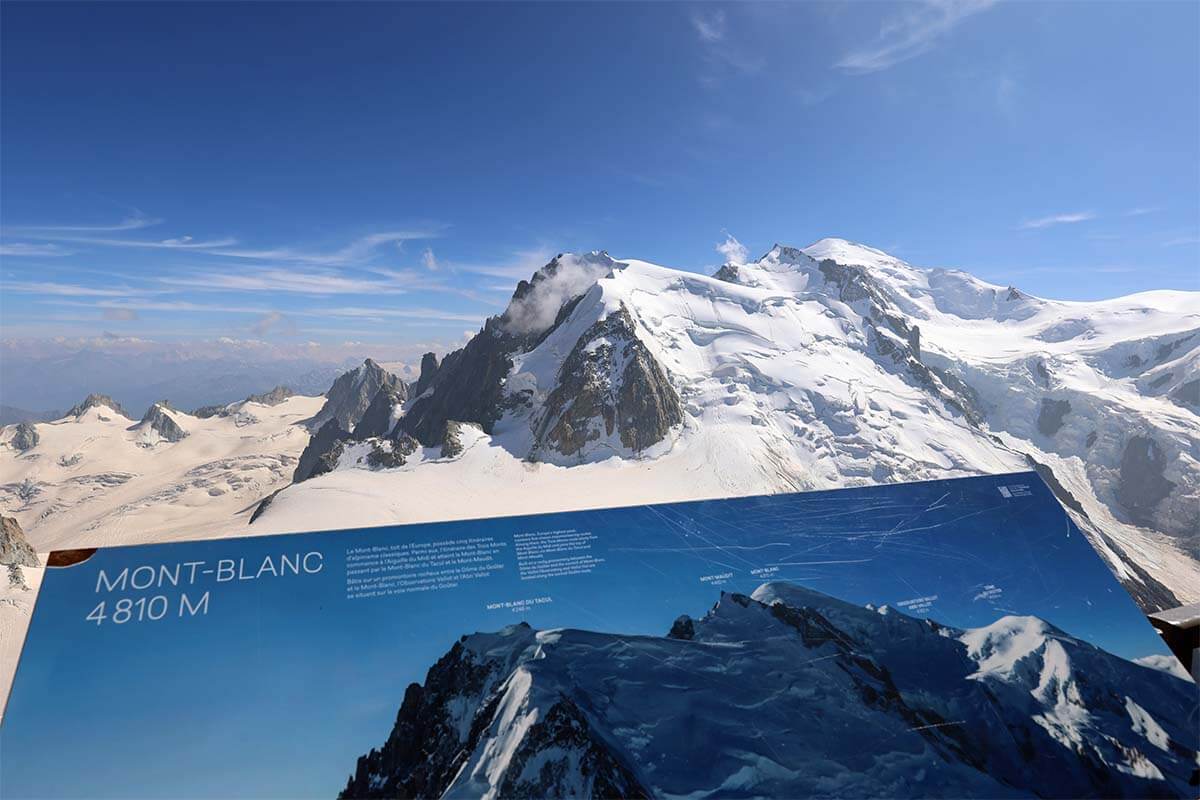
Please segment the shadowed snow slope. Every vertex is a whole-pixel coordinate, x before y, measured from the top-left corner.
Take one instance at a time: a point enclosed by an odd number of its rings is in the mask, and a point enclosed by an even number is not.
[[[1192,555],[1200,522],[1200,418],[1186,388],[1200,377],[1200,295],[1164,290],[1094,304],[1049,301],[983,282],[961,271],[916,268],[879,250],[829,238],[803,250],[778,245],[756,262],[726,265],[712,278],[599,253],[559,257],[544,269],[553,273],[583,262],[555,292],[532,292],[550,277],[522,285],[523,316],[539,323],[516,334],[494,317],[464,350],[448,355],[399,424],[424,444],[401,468],[369,470],[367,445],[346,448],[335,470],[282,492],[254,525],[263,532],[470,517],[847,486],[1037,468],[1132,594],[1149,610],[1200,598],[1200,567]],[[479,424],[457,457],[442,458],[438,439],[448,419]],[[553,308],[528,308],[540,296]]]
[[[962,631],[887,609],[862,608],[792,584],[771,583],[746,596],[728,593],[700,620],[681,617],[667,637],[634,636],[566,629],[536,631],[523,623],[492,633],[465,635],[429,670],[424,683],[407,688],[389,739],[359,759],[342,797],[699,797],[722,796],[809,797],[1108,797],[1189,796],[1197,744],[1195,684],[1118,658],[1032,617],[1004,617],[986,628]]]

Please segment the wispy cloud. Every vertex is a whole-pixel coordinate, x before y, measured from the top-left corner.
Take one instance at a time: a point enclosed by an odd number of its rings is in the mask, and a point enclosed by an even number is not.
[[[117,287],[108,287],[52,282],[4,281],[2,285],[5,291],[64,297],[127,297],[133,295],[142,295],[157,294],[153,291],[125,286]]]
[[[741,264],[746,262],[749,256],[748,249],[739,241],[727,231],[723,231],[726,237],[725,241],[717,244],[715,248],[716,252],[720,253],[726,262],[731,262]]]
[[[102,310],[102,318],[109,321],[138,321],[140,317],[136,310],[132,309],[110,308],[106,308]]]
[[[997,0],[923,0],[922,2],[884,20],[876,40],[869,45],[850,51],[834,64],[836,68],[851,74],[864,74],[884,70],[927,52],[966,19],[991,7]]]
[[[715,88],[722,83],[722,78],[730,73],[749,74],[760,72],[766,65],[766,60],[758,50],[739,43],[730,35],[727,12],[720,8],[696,10],[688,17],[704,53],[706,69],[699,77],[699,82],[707,88]]]
[[[56,226],[5,228],[2,233],[52,243],[59,242],[80,245],[120,248],[190,251],[227,258],[307,264],[315,266],[352,266],[369,264],[388,245],[395,246],[395,252],[401,252],[404,242],[438,238],[446,226],[434,225],[417,228],[379,232],[359,237],[343,247],[331,250],[296,247],[254,248],[239,246],[239,240],[233,237],[199,239],[186,235],[155,240],[89,235],[89,232],[130,230],[158,222],[154,220],[124,227],[117,226],[91,228]],[[9,245],[26,251],[7,253],[13,255],[50,255],[54,244]],[[39,252],[30,252],[27,248],[36,248]]]
[[[422,264],[427,270],[434,271],[439,270],[440,266],[432,248],[427,247],[422,254]]]
[[[498,278],[506,278],[516,280],[529,278],[532,274],[545,265],[556,255],[556,251],[544,245],[533,248],[514,252],[511,259],[507,263],[493,264],[458,265],[461,270]]]
[[[407,277],[418,278],[416,272],[393,272],[391,276],[382,279],[352,276],[336,271],[304,271],[280,268],[267,268],[234,272],[216,271],[197,273],[181,276],[166,276],[158,279],[164,285],[198,291],[291,293],[314,295],[356,294],[404,294],[414,285],[405,285],[402,280]]]
[[[1168,247],[1172,247],[1188,245],[1200,244],[1200,236],[1188,235],[1169,239],[1163,242],[1161,246]]]
[[[340,307],[339,308],[323,309],[312,313],[320,316],[377,319],[397,318],[460,323],[464,322],[481,323],[484,317],[482,314],[461,313],[431,308],[404,308]]]
[[[1122,216],[1131,217],[1135,217],[1142,216],[1154,213],[1160,210],[1156,207],[1138,207],[1127,210]]]
[[[0,256],[23,257],[59,257],[72,255],[74,251],[52,244],[15,243],[0,244]]]
[[[726,34],[726,13],[722,9],[697,11],[691,15],[690,20],[700,40],[705,43],[716,43],[722,41]]]
[[[1094,219],[1096,215],[1091,212],[1073,212],[1052,215],[1024,221],[1019,227],[1023,229],[1040,229],[1065,224],[1074,224]]]
[[[212,250],[214,255],[252,260],[296,262],[328,266],[345,266],[362,264],[368,260],[384,245],[394,245],[399,252],[404,242],[433,239],[442,235],[444,226],[431,226],[426,228],[408,229],[376,233],[360,237],[344,247],[329,251],[288,247],[259,249],[243,248],[221,248]]]
[[[69,234],[47,233],[36,237],[46,240],[79,244],[88,244],[97,246],[142,249],[163,249],[209,251],[237,244],[237,240],[230,237],[207,240],[196,240],[190,236],[184,236],[159,240],[149,240],[80,236]]]
[[[72,307],[88,307],[102,309],[127,309],[135,311],[207,313],[252,314],[262,315],[274,310],[263,306],[251,306],[197,303],[192,301],[157,300],[153,299],[132,298],[119,300],[103,300],[93,303],[67,300],[53,301],[58,305]]]
[[[7,230],[49,233],[87,233],[116,232],[136,230],[160,224],[162,219],[152,218],[138,212],[129,216],[116,223],[104,225],[75,225],[67,224],[45,225],[9,226]]]

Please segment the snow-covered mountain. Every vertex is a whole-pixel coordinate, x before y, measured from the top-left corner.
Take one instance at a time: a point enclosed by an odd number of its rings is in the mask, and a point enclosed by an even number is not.
[[[59,421],[8,426],[0,434],[0,509],[18,518],[36,549],[239,534],[253,515],[255,534],[814,489],[1037,468],[1143,608],[1154,609],[1200,600],[1200,294],[1161,290],[1093,304],[1050,301],[985,283],[961,271],[917,268],[872,248],[828,238],[803,250],[777,245],[756,262],[726,264],[710,277],[599,253],[562,254],[518,286],[509,305],[461,349],[440,359],[429,353],[413,386],[371,361],[337,379],[324,399],[275,394],[188,414],[158,403],[136,424],[106,396],[92,396]]]
[[[35,551],[240,534],[251,512],[264,496],[288,484],[309,433],[302,423],[318,412],[325,400],[279,391],[232,404],[185,413],[164,402],[153,404],[140,421],[131,418],[110,398],[93,394],[59,420],[5,427],[0,433],[0,510],[17,518]]]
[[[492,633],[465,635],[430,668],[423,684],[409,685],[389,736],[359,759],[341,797],[958,797],[1191,797],[1197,742],[1195,683],[1113,656],[1034,617],[1004,617],[981,629],[960,630],[884,608],[859,607],[793,584],[767,583],[748,596],[726,593],[701,620],[682,615],[662,638],[567,629],[535,630],[523,623]]]
[[[981,281],[961,271],[917,268],[875,249],[827,238],[803,250],[777,245],[756,262],[725,264],[713,278],[601,253],[560,255],[517,288],[509,305],[461,350],[423,362],[417,391],[400,407],[386,399],[388,427],[366,432],[332,431],[309,455],[324,459],[320,476],[284,489],[254,523],[263,532],[447,519],[917,480],[1037,468],[1139,603],[1149,610],[1200,600],[1200,563],[1196,559],[1200,507],[1200,293],[1162,290],[1096,303],[1050,301]],[[455,432],[454,457],[444,446],[448,428]]]

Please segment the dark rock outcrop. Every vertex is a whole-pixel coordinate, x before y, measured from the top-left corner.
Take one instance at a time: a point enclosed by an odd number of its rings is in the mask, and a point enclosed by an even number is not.
[[[380,386],[350,432],[343,429],[336,418],[330,418],[313,434],[301,455],[292,482],[297,483],[334,470],[348,442],[374,441],[372,449],[367,455],[367,464],[373,468],[389,468],[403,465],[407,456],[414,452],[419,443],[397,427],[397,419],[406,395],[404,385],[387,382]]]
[[[737,266],[733,264],[725,264],[716,271],[713,276],[716,279],[729,283],[741,284],[740,272]]]
[[[296,395],[296,392],[287,386],[279,385],[267,392],[258,394],[250,394],[241,403],[255,403],[270,406],[277,405]],[[209,405],[200,407],[191,412],[191,416],[202,418],[210,418],[215,416],[226,417],[232,415],[237,409],[240,403],[221,405]]]
[[[693,619],[689,616],[685,614],[680,616],[676,619],[667,635],[670,638],[690,641],[695,637],[695,624]]]
[[[403,399],[407,399],[407,388],[402,379],[382,367],[371,359],[366,359],[363,365],[338,377],[326,394],[327,400],[320,410],[309,422],[310,429],[319,430],[330,420],[334,420],[343,431],[353,431],[381,387],[389,386]]]
[[[1169,396],[1176,404],[1193,409],[1200,409],[1200,379],[1194,379],[1179,385]]]
[[[1051,375],[1043,359],[1037,359],[1032,362],[1030,368],[1031,372],[1038,384],[1044,387],[1049,387],[1051,380]]]
[[[22,566],[37,567],[40,563],[35,552],[29,544],[16,518],[0,515],[0,565]]]
[[[36,447],[40,439],[40,437],[34,424],[27,422],[22,422],[16,426],[13,436],[10,441],[11,446],[19,452],[25,452]]]
[[[294,396],[297,393],[287,386],[279,385],[267,392],[258,394],[251,394],[245,400],[245,402],[251,402],[269,406],[274,406],[279,404]]]
[[[636,334],[634,321],[623,305],[582,335],[563,363],[554,389],[547,398],[542,416],[535,432],[538,449],[551,449],[568,456],[578,454],[589,442],[617,434],[622,445],[637,453],[663,440],[672,426],[682,423],[683,413],[679,398],[660,365]]]
[[[114,400],[108,395],[94,393],[88,395],[85,400],[73,407],[67,412],[67,416],[78,418],[87,411],[93,408],[107,408],[129,419],[129,416],[119,403]]]
[[[1044,397],[1041,402],[1037,424],[1039,432],[1048,437],[1054,436],[1063,426],[1065,417],[1072,410],[1069,400],[1058,400]]]
[[[353,439],[360,441],[377,437],[388,437],[396,426],[399,407],[403,405],[405,396],[393,386],[386,384],[379,388],[353,429]]]
[[[454,458],[458,456],[463,452],[464,448],[461,437],[462,430],[468,423],[464,423],[454,420],[447,420],[441,443],[441,455],[445,458]]]
[[[512,365],[512,356],[528,347],[529,338],[505,333],[499,316],[485,320],[484,328],[462,348],[447,355],[425,389],[411,404],[401,422],[401,427],[427,447],[439,445],[448,420],[474,421],[488,433],[504,411],[503,383]]]
[[[311,437],[300,457],[293,475],[293,482],[298,483],[313,477],[332,471],[341,455],[346,440],[350,439],[350,434],[343,430],[336,419],[329,419]]]
[[[408,456],[415,452],[419,445],[416,440],[405,434],[401,434],[394,440],[374,440],[372,449],[366,457],[367,464],[373,469],[387,469],[405,465]]]
[[[437,356],[432,352],[427,352],[422,357],[419,376],[412,388],[411,396],[415,398],[420,396],[431,386],[440,366]]]
[[[153,405],[149,408],[140,422],[130,428],[130,430],[144,430],[148,428],[155,431],[163,440],[174,443],[186,438],[188,434],[167,412],[169,405],[164,401]]]
[[[1153,439],[1142,435],[1134,435],[1127,441],[1121,458],[1119,480],[1116,489],[1116,497],[1134,523],[1151,527],[1156,506],[1175,488],[1175,483],[1165,477],[1164,472],[1167,465],[1166,455]]]

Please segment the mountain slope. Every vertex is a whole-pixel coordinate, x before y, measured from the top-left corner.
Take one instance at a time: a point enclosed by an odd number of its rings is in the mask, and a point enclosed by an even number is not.
[[[389,739],[359,759],[341,797],[674,796],[954,796],[958,797],[1189,796],[1198,739],[1189,714],[1196,714],[1195,684],[1118,658],[1031,617],[1005,617],[985,628],[962,631],[886,609],[861,608],[792,584],[763,584],[751,597],[727,593],[701,620],[680,617],[665,638],[564,629],[536,631],[524,624],[463,637],[429,671],[424,684],[409,685]]]
[[[323,398],[289,397],[279,402],[248,400],[193,416],[160,403],[151,407],[141,421],[134,421],[103,398],[90,398],[60,420],[33,424],[37,442],[31,447],[18,447],[19,425],[0,429],[0,510],[19,519],[34,549],[41,553],[55,549],[240,534],[253,506],[267,494],[287,484],[309,434],[301,423],[319,410]]]
[[[1200,362],[1200,305],[1194,292],[1154,292],[1102,303],[1067,303],[1044,300],[955,271],[918,269],[877,250],[829,238],[803,250],[778,245],[753,264],[726,264],[712,278],[600,253],[559,256],[519,288],[505,313],[491,319],[465,347],[423,370],[422,392],[410,402],[391,436],[411,435],[423,446],[401,466],[380,472],[366,462],[372,444],[346,448],[319,479],[284,490],[256,523],[264,532],[320,525],[333,527],[825,488],[1038,468],[1127,587],[1146,609],[1200,598],[1200,567],[1193,555],[1200,523],[1200,418],[1187,399]],[[474,423],[480,430],[452,460],[440,446],[448,422]]]

